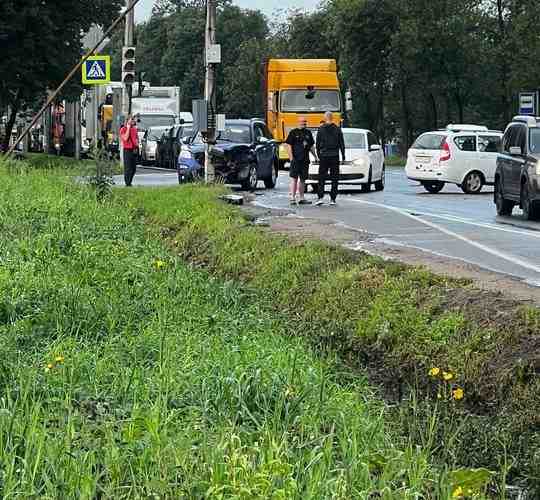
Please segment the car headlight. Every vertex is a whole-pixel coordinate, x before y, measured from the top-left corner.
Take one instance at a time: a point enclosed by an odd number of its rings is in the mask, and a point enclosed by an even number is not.
[[[360,167],[367,167],[367,162],[365,158],[358,158],[353,161],[353,163],[354,165]]]
[[[179,158],[182,159],[193,159],[193,155],[191,151],[187,150],[182,150],[180,153]]]

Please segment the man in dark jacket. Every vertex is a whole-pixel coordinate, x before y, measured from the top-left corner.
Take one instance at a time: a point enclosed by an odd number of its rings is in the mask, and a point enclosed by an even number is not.
[[[289,196],[291,205],[300,204],[312,204],[304,198],[305,188],[305,182],[308,176],[310,160],[310,152],[314,152],[315,141],[311,132],[307,127],[307,119],[301,116],[299,119],[299,127],[292,130],[289,134],[286,141],[290,163],[290,183]]]
[[[325,123],[319,127],[316,142],[317,155],[319,159],[319,174],[318,197],[317,205],[323,205],[326,180],[329,176],[332,184],[331,191],[331,205],[335,205],[338,192],[340,165],[339,157],[341,152],[342,160],[345,161],[345,147],[343,134],[341,128],[333,123],[333,114],[330,112],[325,112]]]

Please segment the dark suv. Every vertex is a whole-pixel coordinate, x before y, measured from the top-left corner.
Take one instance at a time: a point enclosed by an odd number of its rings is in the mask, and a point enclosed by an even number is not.
[[[532,220],[540,218],[540,118],[524,116],[515,116],[506,129],[503,137],[502,150],[497,159],[497,165],[495,177],[495,193],[494,198],[498,215],[511,215],[515,204],[522,208],[525,219]]]

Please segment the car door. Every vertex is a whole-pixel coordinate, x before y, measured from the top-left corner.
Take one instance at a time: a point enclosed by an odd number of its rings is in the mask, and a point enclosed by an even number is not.
[[[260,178],[266,178],[271,176],[274,158],[274,145],[265,135],[264,126],[262,123],[256,122],[253,126],[254,147],[258,165],[258,174]]]
[[[499,134],[485,134],[478,134],[477,141],[477,160],[478,170],[483,173],[487,183],[493,183],[494,181],[498,155],[502,148],[501,137]]]
[[[376,180],[380,179],[382,175],[382,170],[384,162],[384,154],[381,146],[374,133],[368,131],[368,152],[370,159],[370,163],[372,167],[372,178]],[[372,151],[374,145],[379,147],[379,150]]]
[[[525,125],[516,125],[516,131],[511,137],[509,143],[509,147],[517,147],[521,149],[521,155],[509,155],[508,165],[509,165],[505,174],[505,188],[509,190],[509,194],[515,199],[519,199],[521,188],[521,177],[522,169],[525,163],[526,153],[526,134],[527,130]]]
[[[477,139],[475,134],[459,134],[454,137],[454,143],[457,147],[459,151],[456,158],[456,165],[459,171],[457,175],[459,181],[462,181],[468,172],[477,169]]]

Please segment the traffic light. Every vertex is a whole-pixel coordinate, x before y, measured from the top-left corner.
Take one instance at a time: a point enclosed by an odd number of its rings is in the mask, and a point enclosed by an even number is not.
[[[133,85],[135,82],[135,47],[123,47],[122,58],[122,83],[126,85]]]

